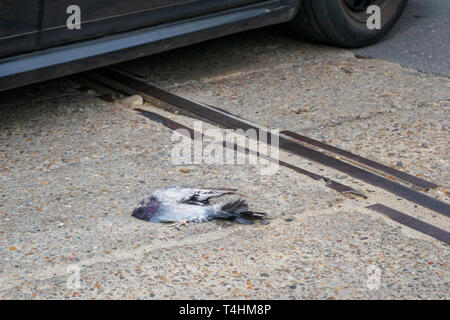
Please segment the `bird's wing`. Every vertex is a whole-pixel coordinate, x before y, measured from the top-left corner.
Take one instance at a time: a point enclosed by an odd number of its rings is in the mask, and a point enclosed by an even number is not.
[[[218,197],[222,196],[226,194],[232,194],[236,193],[237,189],[197,189],[190,199],[187,201],[206,202],[210,201],[209,200],[209,199]]]
[[[190,204],[205,205],[209,203],[209,199],[222,196],[223,195],[236,193],[236,189],[217,188],[213,189],[187,188],[175,187],[166,188],[157,190],[152,194],[159,200],[163,202],[170,203],[185,203]]]

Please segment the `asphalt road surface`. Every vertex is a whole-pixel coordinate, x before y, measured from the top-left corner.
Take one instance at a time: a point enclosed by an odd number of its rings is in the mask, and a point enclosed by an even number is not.
[[[400,20],[391,32],[382,41],[375,45],[368,47],[354,50],[355,54],[363,57],[378,58],[391,61],[396,62],[423,72],[435,74],[450,77],[450,1],[446,0],[410,0],[406,9]]]

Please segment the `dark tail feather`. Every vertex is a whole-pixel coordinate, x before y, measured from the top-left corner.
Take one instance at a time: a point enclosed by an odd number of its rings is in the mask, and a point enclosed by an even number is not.
[[[216,216],[217,218],[221,218],[233,220],[242,224],[252,224],[254,223],[250,220],[263,219],[266,217],[266,213],[258,212],[254,212],[247,210],[249,209],[248,205],[245,200],[240,199],[236,201],[227,203],[221,207],[220,212]]]
[[[227,203],[221,207],[221,211],[233,214],[233,215],[240,214],[243,212],[249,211],[248,210],[248,206],[245,200],[239,199],[239,200],[232,202]]]

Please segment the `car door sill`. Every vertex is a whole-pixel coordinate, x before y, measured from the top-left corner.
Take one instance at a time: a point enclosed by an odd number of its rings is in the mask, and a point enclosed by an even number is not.
[[[247,6],[176,22],[103,37],[98,39],[42,50],[0,60],[0,91],[16,87],[92,69],[141,57],[237,32],[288,21],[295,16],[297,9],[296,0],[271,0]]]

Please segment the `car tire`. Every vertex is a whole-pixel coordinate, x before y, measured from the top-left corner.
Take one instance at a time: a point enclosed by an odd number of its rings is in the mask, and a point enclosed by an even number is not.
[[[345,47],[361,47],[375,43],[383,37],[391,28],[400,16],[407,3],[408,0],[299,0],[300,4],[298,14],[291,22],[292,27],[301,38],[323,43]],[[370,15],[366,12],[369,5],[380,5],[381,17],[381,29],[369,29],[366,22]]]

